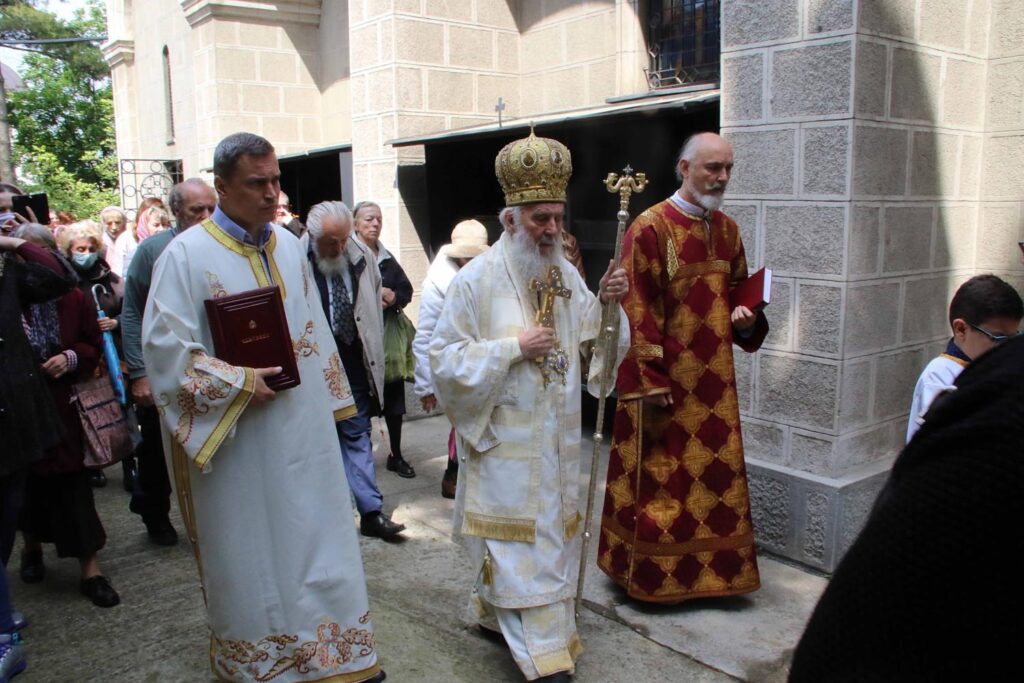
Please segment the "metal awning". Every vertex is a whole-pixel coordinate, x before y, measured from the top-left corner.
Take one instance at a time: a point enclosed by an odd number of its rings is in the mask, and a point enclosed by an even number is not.
[[[276,158],[280,161],[287,161],[332,153],[351,151],[352,147],[352,143],[341,143],[343,144],[312,149],[300,152],[293,153],[285,155],[280,155]]]
[[[692,88],[688,88],[686,92],[676,92],[668,94],[644,96],[633,99],[614,98],[599,106],[551,113],[508,120],[501,123],[491,123],[429,134],[386,141],[385,143],[396,147],[428,144],[433,142],[454,140],[502,133],[520,128],[578,121],[605,116],[676,108],[683,109],[694,105],[718,100],[721,92],[716,83]]]

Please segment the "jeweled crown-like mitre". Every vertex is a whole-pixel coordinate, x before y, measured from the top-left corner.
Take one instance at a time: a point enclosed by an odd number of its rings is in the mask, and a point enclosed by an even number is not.
[[[572,173],[571,155],[567,147],[555,139],[535,137],[532,128],[528,137],[511,142],[500,151],[495,161],[495,173],[504,193],[506,207],[539,202],[565,202],[567,185]]]

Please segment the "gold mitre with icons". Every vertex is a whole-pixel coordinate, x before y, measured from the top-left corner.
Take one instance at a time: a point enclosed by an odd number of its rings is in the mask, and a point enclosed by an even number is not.
[[[502,148],[495,160],[495,173],[504,193],[506,207],[539,202],[565,202],[567,185],[572,173],[571,154],[566,146],[554,139],[535,136],[532,125],[529,136],[512,142]]]

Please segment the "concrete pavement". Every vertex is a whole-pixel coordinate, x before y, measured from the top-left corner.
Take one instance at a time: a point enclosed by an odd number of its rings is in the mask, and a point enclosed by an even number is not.
[[[127,510],[128,496],[121,488],[119,467],[109,469],[110,485],[96,492],[98,507],[110,539],[99,560],[123,599],[120,607],[100,610],[78,594],[78,566],[74,560],[57,560],[50,547],[46,549],[47,577],[41,584],[26,585],[16,576],[20,550],[16,548],[8,577],[14,603],[32,621],[25,633],[30,667],[17,681],[66,681],[145,682],[210,681],[208,637],[193,556],[186,542],[165,549],[150,545],[140,520]],[[418,477],[404,480],[383,469],[383,453],[378,456],[378,478],[385,496],[385,508],[409,527],[403,542],[387,543],[374,539],[361,539],[379,652],[390,682],[514,682],[522,679],[505,648],[466,626],[465,609],[472,578],[465,552],[450,540],[452,502],[440,498],[440,480],[444,468],[448,425],[442,417],[406,422],[403,438],[405,457],[416,466]],[[789,656],[826,581],[761,555],[762,590],[748,596],[671,606],[649,606],[630,601],[590,563],[584,596],[586,609],[579,627],[585,648],[574,679],[581,683],[784,681]],[[173,520],[180,533],[182,526],[175,508]],[[585,460],[590,458],[590,444],[584,443]]]

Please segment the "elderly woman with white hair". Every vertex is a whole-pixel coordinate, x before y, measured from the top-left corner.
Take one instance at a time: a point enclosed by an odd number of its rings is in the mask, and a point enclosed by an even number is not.
[[[99,214],[99,222],[102,227],[102,241],[103,239],[102,251],[106,254],[111,252],[117,239],[126,229],[128,220],[127,215],[120,207],[112,205],[104,208]]]

